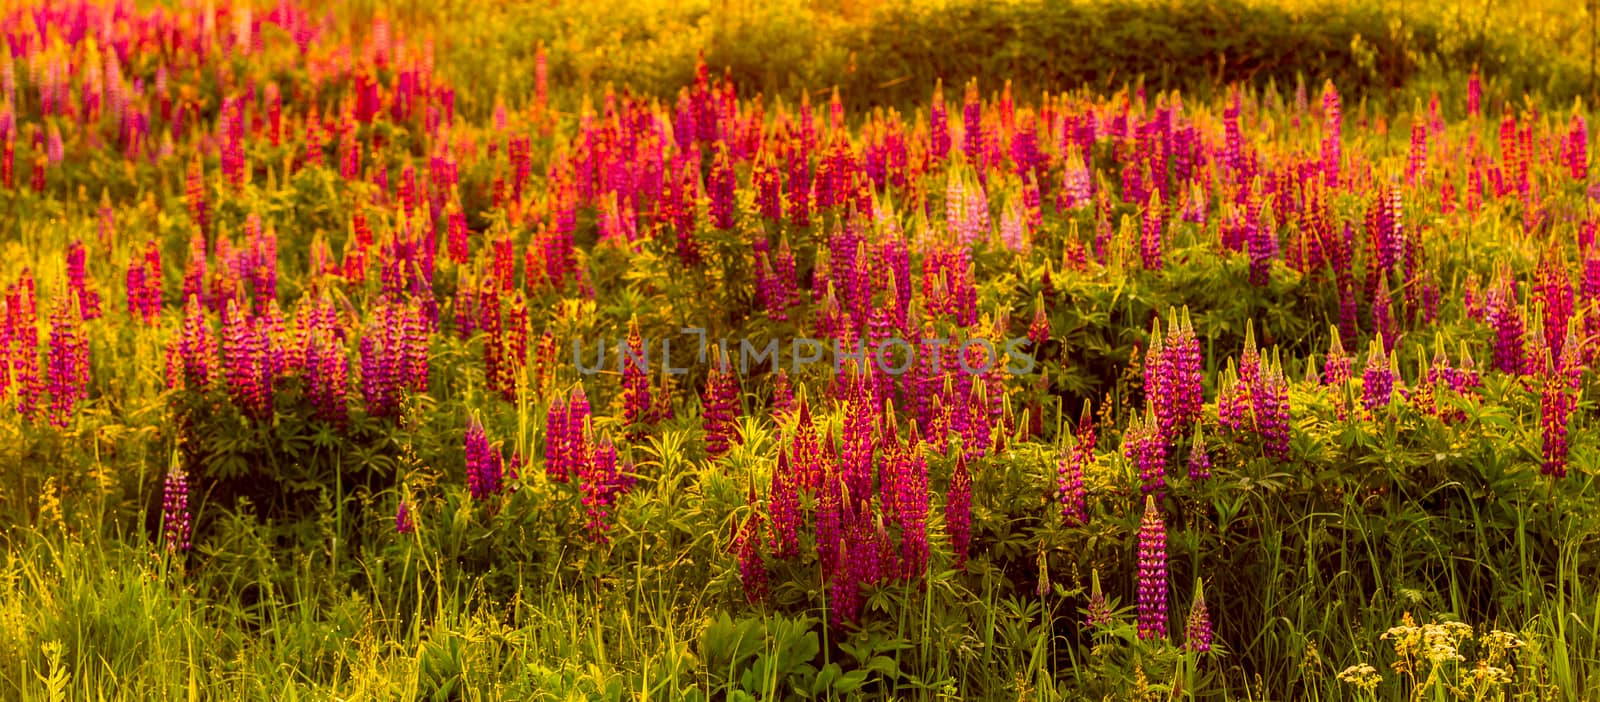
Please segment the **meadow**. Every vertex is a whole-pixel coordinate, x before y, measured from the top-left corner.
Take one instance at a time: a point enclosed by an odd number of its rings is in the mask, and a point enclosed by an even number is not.
[[[1600,351],[1600,180],[1591,170],[1594,7],[1309,2],[877,2],[301,3],[8,0],[0,4],[0,343],[0,700],[856,700],[1592,700],[1600,697],[1600,451],[1593,394]]]

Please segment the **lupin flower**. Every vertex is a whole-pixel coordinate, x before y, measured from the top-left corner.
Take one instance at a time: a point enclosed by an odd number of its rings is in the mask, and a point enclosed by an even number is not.
[[[1265,456],[1283,462],[1289,459],[1290,415],[1287,380],[1284,376],[1280,361],[1275,361],[1266,365],[1260,376],[1258,388],[1253,392],[1256,427],[1262,438]]]
[[[1190,454],[1188,460],[1188,472],[1191,480],[1204,480],[1211,477],[1212,462],[1206,447],[1204,437],[1200,426],[1197,422],[1192,441]]]
[[[1392,313],[1390,288],[1386,277],[1380,277],[1376,292],[1374,292],[1371,313],[1374,330],[1383,345],[1385,352],[1392,352],[1400,334],[1395,320]]]
[[[76,309],[69,310],[66,304],[60,304],[52,316],[46,373],[47,389],[51,397],[50,420],[55,427],[64,429],[68,426],[77,402],[87,398],[88,366],[88,344]]]
[[[1194,653],[1205,653],[1210,651],[1213,634],[1212,625],[1203,590],[1203,580],[1197,582],[1194,599],[1187,620],[1185,628],[1185,650]]]
[[[578,474],[580,487],[583,493],[582,503],[589,521],[587,525],[590,537],[597,543],[606,543],[608,539],[606,535],[610,528],[611,510],[617,499],[627,488],[629,481],[618,461],[618,454],[611,440],[607,439],[596,445],[587,445],[588,456],[579,466]]]
[[[74,241],[69,245],[66,258],[69,288],[78,301],[79,308],[78,312],[82,320],[86,321],[99,318],[101,314],[99,293],[90,288],[86,268],[87,251],[81,241]]]
[[[1198,420],[1204,404],[1203,391],[1202,351],[1186,306],[1181,312],[1169,310],[1169,323],[1165,342],[1162,346],[1161,374],[1163,378],[1160,384],[1162,388],[1156,398],[1158,416],[1161,420],[1161,434],[1170,441],[1176,439],[1181,428]]]
[[[1142,640],[1152,640],[1165,639],[1167,635],[1167,591],[1168,581],[1166,539],[1166,528],[1153,495],[1147,495],[1138,538],[1138,637]]]
[[[1153,191],[1144,209],[1141,232],[1140,245],[1141,263],[1146,270],[1161,270],[1163,266],[1163,254],[1162,223],[1164,212],[1159,191]]]
[[[1091,628],[1109,625],[1112,621],[1112,611],[1101,586],[1098,574],[1098,569],[1092,569],[1091,574],[1091,590],[1087,607],[1085,625]]]
[[[958,455],[956,465],[951,478],[946,501],[946,526],[949,532],[956,568],[963,568],[968,556],[971,534],[971,509],[972,483],[965,456]]]
[[[761,546],[761,529],[762,521],[760,513],[753,513],[742,525],[735,540],[734,547],[738,555],[739,575],[748,601],[753,604],[765,600],[770,592],[770,578],[763,556]]]
[[[187,472],[180,467],[174,465],[165,477],[163,491],[162,527],[165,547],[168,552],[186,551],[191,548],[192,516],[189,505],[189,484]]]
[[[895,433],[893,420],[886,418],[885,423],[890,427],[888,436],[884,441],[888,448],[885,463],[889,468],[882,495],[893,523],[899,528],[901,543],[898,576],[907,580],[917,579],[926,574],[931,551],[928,539],[927,522],[930,511],[927,468],[916,426],[912,426],[909,442],[902,445]]]
[[[1007,206],[1002,215],[1000,234],[1002,244],[1010,251],[1025,254],[1030,246],[1026,237],[1025,222],[1025,214],[1021,201],[1014,198]]]
[[[1559,358],[1548,358],[1541,378],[1540,415],[1541,431],[1542,473],[1559,478],[1566,477],[1569,451],[1568,426],[1581,386],[1581,360],[1574,334],[1569,332],[1566,348]]]
[[[1279,255],[1279,242],[1273,218],[1270,211],[1266,209],[1263,201],[1262,186],[1259,179],[1251,184],[1245,206],[1245,245],[1248,251],[1250,262],[1250,278],[1252,285],[1265,286],[1269,283],[1272,263]]]
[[[710,217],[713,224],[719,229],[732,229],[734,225],[736,179],[726,148],[719,148],[713,163],[707,186],[710,203]]]
[[[415,525],[412,517],[410,505],[406,500],[402,499],[399,503],[397,508],[395,522],[397,533],[403,536],[412,534],[415,530]]]
[[[1322,377],[1322,384],[1333,387],[1340,387],[1352,377],[1353,360],[1346,352],[1342,345],[1340,330],[1336,325],[1330,329],[1331,338],[1330,346],[1324,366]]]
[[[795,397],[792,385],[786,370],[780,367],[773,377],[773,411],[775,416],[785,416],[793,412],[795,405]]]
[[[1486,313],[1487,320],[1496,335],[1493,356],[1494,367],[1501,372],[1514,375],[1522,375],[1526,361],[1524,344],[1525,328],[1521,312],[1517,304],[1515,287],[1508,276],[1503,276],[1500,284],[1489,292]]]
[[[592,409],[583,385],[577,384],[570,390],[566,407],[567,411],[567,418],[563,425],[566,445],[574,451],[584,444],[584,434],[591,419]],[[575,465],[578,458],[574,452],[571,465]]]
[[[552,481],[565,482],[569,479],[570,467],[567,461],[568,452],[565,444],[568,409],[566,403],[559,399],[552,399],[546,410],[544,455],[546,463],[546,474]]]
[[[619,349],[619,363],[622,376],[624,411],[623,418],[625,424],[634,425],[653,421],[650,385],[648,370],[647,351],[642,338],[636,318],[630,320],[625,349]]]
[[[503,486],[502,482],[503,460],[498,450],[491,446],[484,428],[475,417],[469,423],[465,436],[466,475],[470,493],[475,501],[482,501],[501,493]]]
[[[185,198],[190,212],[200,232],[209,234],[210,210],[206,195],[206,190],[201,159],[197,156],[191,163],[187,173],[185,185]]]
[[[148,240],[142,257],[137,257],[130,261],[126,277],[127,309],[130,315],[139,318],[147,324],[154,325],[159,316],[162,303],[162,278],[160,252],[154,240]]]
[[[773,472],[768,497],[768,510],[772,519],[772,546],[774,556],[781,559],[791,558],[799,553],[799,532],[802,526],[799,498],[797,490],[799,478],[794,472],[787,452],[779,451],[779,459]],[[823,538],[819,530],[819,545]]]
[[[763,152],[758,158],[752,175],[753,187],[756,192],[757,206],[763,217],[773,222],[780,222],[783,214],[783,208],[781,196],[781,179],[776,165],[770,156]]]
[[[706,437],[707,453],[714,458],[727,451],[730,445],[738,440],[736,421],[739,402],[739,385],[737,379],[730,368],[712,369],[708,376],[702,399],[702,422]]]
[[[1362,400],[1364,409],[1371,415],[1388,406],[1392,399],[1395,377],[1390,360],[1380,340],[1375,340],[1370,348],[1363,378]]]
[[[1161,433],[1153,408],[1148,405],[1143,417],[1133,420],[1125,432],[1123,439],[1123,456],[1137,467],[1140,480],[1140,488],[1143,494],[1160,498],[1164,495],[1168,443]]]
[[[1474,65],[1469,76],[1467,94],[1467,111],[1469,116],[1475,119],[1481,114],[1481,106],[1482,86],[1478,67]]]
[[[1168,358],[1165,349],[1165,338],[1161,331],[1160,318],[1153,319],[1148,346],[1145,352],[1141,369],[1143,394],[1146,400],[1153,403],[1169,395],[1167,365]]]
[[[1083,526],[1088,524],[1087,491],[1084,481],[1084,469],[1087,463],[1092,460],[1092,455],[1085,451],[1083,443],[1077,442],[1058,460],[1058,489],[1063,518],[1069,526]]]
[[[951,134],[949,126],[947,112],[942,95],[942,79],[936,85],[933,97],[930,104],[929,121],[930,128],[929,133],[931,156],[938,161],[943,161],[947,156],[951,146]]]
[[[311,401],[315,417],[342,429],[347,421],[348,412],[346,400],[348,394],[349,360],[346,354],[346,348],[336,337],[337,331],[320,329],[311,332],[306,342],[304,366],[302,371],[306,379],[306,393]]]
[[[1581,114],[1574,112],[1570,124],[1565,155],[1569,173],[1573,180],[1581,182],[1587,181],[1588,161],[1588,137],[1586,121]]]
[[[1045,314],[1042,296],[1036,303],[1036,310],[1029,329],[1027,338],[1033,343],[1036,349],[1041,349],[1050,339],[1050,325],[1048,316]]]
[[[1543,329],[1544,340],[1553,357],[1560,357],[1570,321],[1574,317],[1575,292],[1564,266],[1553,257],[1546,257],[1539,263],[1534,289],[1534,299],[1542,307]]]

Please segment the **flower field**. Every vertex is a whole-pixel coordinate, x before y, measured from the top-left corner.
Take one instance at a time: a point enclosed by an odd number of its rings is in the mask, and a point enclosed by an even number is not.
[[[1600,456],[1592,389],[1600,350],[1600,175],[1590,172],[1590,105],[1512,91],[1491,70],[1451,73],[1425,94],[1352,92],[1323,77],[1158,89],[1133,76],[1100,88],[952,75],[895,90],[910,103],[820,86],[769,95],[702,57],[666,98],[622,84],[593,85],[573,46],[536,43],[471,70],[486,49],[408,11],[245,0],[169,3],[30,0],[0,7],[0,498],[0,699],[380,699],[1591,700],[1600,697]]]

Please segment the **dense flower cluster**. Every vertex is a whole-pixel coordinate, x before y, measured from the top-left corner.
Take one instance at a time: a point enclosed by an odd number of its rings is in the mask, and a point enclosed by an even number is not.
[[[380,15],[353,31],[288,0],[267,9],[221,0],[151,11],[128,3],[24,3],[1,18],[10,43],[0,62],[0,178],[22,203],[71,202],[69,187],[104,186],[101,208],[28,251],[0,304],[0,398],[26,422],[66,429],[127,405],[122,367],[90,367],[125,350],[136,366],[153,338],[165,343],[166,386],[192,476],[207,481],[211,447],[195,429],[242,428],[265,441],[334,431],[388,467],[416,458],[410,440],[440,415],[460,429],[464,471],[445,487],[491,505],[516,505],[596,544],[627,533],[636,458],[687,433],[707,497],[721,484],[749,492],[748,513],[728,522],[739,576],[750,602],[770,600],[775,575],[804,572],[835,626],[861,625],[873,588],[939,582],[939,567],[963,568],[989,544],[989,487],[1012,479],[1017,447],[1057,440],[1055,496],[1070,534],[1095,534],[1136,482],[1146,505],[1139,533],[1138,636],[1164,640],[1169,622],[1166,526],[1157,504],[1181,507],[1216,469],[1229,478],[1259,455],[1280,464],[1326,429],[1324,410],[1370,417],[1411,421],[1395,400],[1459,429],[1477,403],[1502,402],[1522,417],[1538,402],[1543,472],[1562,477],[1583,456],[1582,373],[1600,354],[1600,260],[1585,115],[1503,109],[1498,139],[1482,121],[1482,82],[1468,82],[1466,129],[1447,131],[1438,101],[1403,118],[1410,144],[1392,168],[1367,146],[1345,150],[1343,101],[1332,83],[1288,105],[1242,86],[1215,103],[1186,103],[1176,94],[1047,94],[1033,105],[1014,101],[1009,85],[990,100],[973,80],[948,105],[938,85],[923,119],[889,111],[847,116],[839,93],[815,109],[756,98],[702,62],[677,99],[661,102],[624,90],[550,103],[548,57],[538,48],[530,104],[456,93],[425,35],[407,36]],[[657,336],[679,320],[737,334],[828,339],[850,359],[833,373],[734,366],[726,351],[679,377]],[[561,356],[571,342],[629,321],[618,370],[575,379]],[[178,466],[164,478],[161,539],[174,551],[191,547],[190,473]],[[440,501],[407,495],[396,505],[395,532],[411,535]],[[994,349],[1025,334],[1037,371],[1013,378]],[[1197,588],[1183,645],[1209,651],[1211,614]],[[543,476],[489,439],[513,411],[521,423],[504,441],[541,454]],[[1517,256],[1455,255],[1509,225]],[[1463,343],[1454,366],[1440,351],[1419,375],[1401,375],[1420,346]],[[1155,299],[1200,306],[1157,313],[1140,362],[1127,360]],[[1103,426],[1126,460],[1100,456],[1089,405],[1104,393]],[[158,173],[182,186],[171,203],[113,200],[168,189],[143,187]],[[1322,369],[1307,354],[1322,347],[1321,330],[1283,322],[1285,310],[1332,326]],[[903,372],[887,373],[877,361],[902,341],[916,351]],[[1088,618],[1097,627],[1114,618],[1096,577]],[[1389,122],[1364,107],[1349,126],[1382,134]],[[1060,408],[1082,402],[1085,414],[1069,441]],[[1359,384],[1347,348],[1369,347]],[[1306,403],[1303,423],[1291,419],[1291,386]],[[19,150],[30,182],[13,183]],[[29,266],[41,272],[44,319]]]

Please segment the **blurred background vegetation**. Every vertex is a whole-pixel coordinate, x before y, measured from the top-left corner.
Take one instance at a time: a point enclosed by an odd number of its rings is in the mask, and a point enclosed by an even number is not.
[[[956,90],[975,77],[988,93],[1010,79],[1021,94],[1089,88],[1110,92],[1129,84],[1199,94],[1241,82],[1288,92],[1302,79],[1313,89],[1331,78],[1345,95],[1401,103],[1462,88],[1454,78],[1480,65],[1492,97],[1519,99],[1524,93],[1557,104],[1596,96],[1596,8],[1600,0],[1446,0],[1438,2],[1395,0],[1109,0],[602,0],[483,3],[479,0],[356,0],[339,13],[359,27],[379,8],[410,25],[430,27],[438,39],[440,60],[459,85],[493,85],[462,97],[470,116],[488,112],[496,94],[517,105],[532,92],[536,48],[546,46],[553,97],[573,103],[610,85],[639,94],[670,97],[691,81],[701,52],[714,71],[728,70],[742,89],[795,102],[809,89],[812,101],[823,101],[836,86],[848,107],[905,106],[926,97],[937,79]]]

